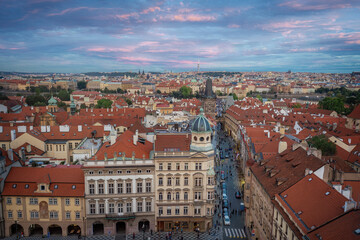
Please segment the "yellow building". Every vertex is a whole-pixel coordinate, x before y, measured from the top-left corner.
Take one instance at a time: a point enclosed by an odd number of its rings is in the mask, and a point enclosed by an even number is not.
[[[3,206],[5,222],[5,236],[7,237],[16,234],[22,234],[25,236],[48,235],[52,236],[57,235],[63,236],[72,235],[85,235],[84,216],[85,218],[84,191],[84,176],[83,171],[79,168],[35,168],[13,167],[10,171],[4,184],[4,189],[2,195],[4,202]]]

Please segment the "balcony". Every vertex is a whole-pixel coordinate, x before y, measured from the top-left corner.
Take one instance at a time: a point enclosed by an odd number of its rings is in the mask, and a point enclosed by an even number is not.
[[[124,220],[135,219],[135,213],[133,212],[129,213],[124,213],[120,215],[121,214],[116,213],[106,214],[105,217],[107,220]]]
[[[204,186],[202,185],[194,185],[193,188],[195,190],[203,190],[204,188]]]

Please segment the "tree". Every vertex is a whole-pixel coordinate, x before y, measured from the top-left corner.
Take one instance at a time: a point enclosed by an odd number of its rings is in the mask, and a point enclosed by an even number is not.
[[[80,106],[80,109],[85,109],[86,108],[86,104],[84,103],[83,102]]]
[[[58,104],[56,105],[60,108],[64,108],[62,109],[67,110],[67,106],[64,102],[60,101],[56,103]]]
[[[157,94],[161,94],[161,91],[159,90],[156,91]]]
[[[292,104],[292,108],[301,108],[301,104],[297,103],[293,105]]]
[[[111,108],[111,106],[113,102],[113,101],[110,100],[105,98],[101,98],[103,99],[98,100],[97,105],[94,107],[99,108]]]
[[[323,109],[336,111],[337,113],[342,114],[344,113],[346,109],[345,110],[344,102],[341,98],[337,97],[325,97],[324,99],[319,102],[319,108]]]
[[[263,99],[259,94],[255,97],[262,102],[263,102]]]
[[[7,96],[2,93],[0,93],[0,100],[9,100],[9,98]]]
[[[63,89],[59,91],[58,96],[62,101],[69,101],[70,99],[70,95],[68,91]]]
[[[308,142],[310,145],[311,146],[316,148],[322,151],[322,155],[327,156],[331,156],[335,154],[336,152],[336,145],[328,140],[325,135],[318,135],[320,136],[316,136],[310,139]]]
[[[116,92],[122,94],[124,93],[124,90],[120,89],[122,88],[117,88]]]
[[[132,105],[132,101],[130,99],[126,98],[125,100],[126,102],[129,106]]]
[[[86,89],[87,85],[87,82],[85,81],[78,81],[77,84],[77,88],[80,89]]]
[[[26,101],[27,105],[31,106],[35,106],[36,103],[38,107],[40,103],[41,103],[45,104],[43,106],[47,105],[47,101],[46,100],[43,96],[39,95],[33,95],[26,97]]]
[[[186,86],[182,86],[180,89],[181,95],[182,93],[183,98],[189,98],[191,96],[192,90],[190,87]]]
[[[216,90],[215,94],[218,96],[223,96],[223,94],[220,90]]]
[[[238,100],[238,96],[236,94],[232,94],[234,100]]]

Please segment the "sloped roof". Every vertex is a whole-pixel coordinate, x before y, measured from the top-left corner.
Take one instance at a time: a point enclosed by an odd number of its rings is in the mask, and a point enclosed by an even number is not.
[[[156,135],[155,147],[155,151],[164,151],[167,149],[177,149],[180,151],[190,151],[191,135],[189,134],[176,134],[172,133],[170,134],[160,134]]]

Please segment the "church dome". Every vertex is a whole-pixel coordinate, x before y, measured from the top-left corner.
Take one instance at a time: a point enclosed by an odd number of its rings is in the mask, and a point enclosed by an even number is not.
[[[48,101],[48,105],[57,105],[57,101],[53,98],[53,95]]]
[[[191,128],[192,132],[210,132],[212,131],[211,126],[209,122],[205,116],[203,114],[203,110],[201,107],[200,112],[200,113],[193,123]]]

